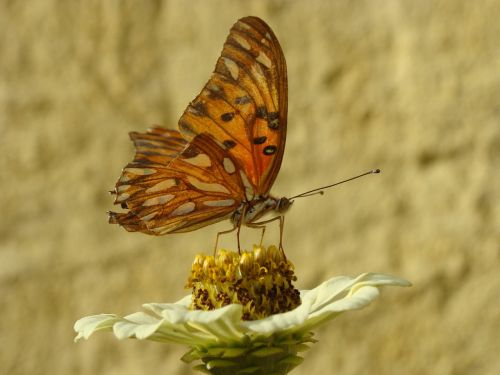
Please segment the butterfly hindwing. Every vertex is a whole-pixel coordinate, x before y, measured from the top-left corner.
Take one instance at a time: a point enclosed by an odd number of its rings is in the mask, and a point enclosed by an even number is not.
[[[125,175],[138,174],[138,179],[133,190],[127,189],[117,193],[116,203],[122,203],[129,211],[125,213],[110,213],[110,222],[120,224],[130,231],[140,231],[150,234],[158,235],[169,233],[190,231],[229,217],[236,209],[244,198],[243,185],[236,161],[208,135],[200,134],[194,138],[184,150],[173,160],[167,165],[146,166],[134,165],[135,169],[131,171],[127,166],[124,170]]]
[[[287,77],[285,60],[280,46],[274,34],[267,24],[255,17],[246,17],[239,20],[232,28],[223,48],[221,56],[218,60],[213,75],[200,94],[189,105],[179,121],[179,127],[182,134],[189,140],[198,134],[206,132],[210,134],[231,153],[249,178],[258,195],[266,195],[272,186],[280,167],[285,145],[287,113]]]
[[[115,203],[123,204],[127,198],[143,190],[145,185],[151,184],[151,180],[155,178],[150,176],[155,171],[157,166],[167,166],[186,146],[188,142],[184,139],[178,131],[170,130],[160,127],[154,127],[149,129],[144,133],[131,132],[129,135],[134,144],[136,151],[133,161],[124,168],[120,177],[116,184],[115,189],[113,193],[116,194]]]

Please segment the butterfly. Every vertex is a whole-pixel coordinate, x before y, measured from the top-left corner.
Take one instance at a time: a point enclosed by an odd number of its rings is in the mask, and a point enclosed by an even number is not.
[[[284,54],[274,33],[264,21],[256,17],[244,17],[232,26],[212,76],[201,92],[188,106],[178,122],[178,131],[155,126],[144,133],[131,132],[130,136],[136,148],[135,158],[123,170],[113,192],[116,196],[114,203],[125,209],[125,213],[109,212],[109,222],[120,225],[128,231],[137,231],[152,235],[188,232],[228,218],[232,222],[233,228],[217,235],[237,230],[238,246],[241,225],[261,228],[263,237],[266,223],[280,219],[280,248],[284,219],[283,214],[292,204],[291,199],[270,196],[270,191],[279,171],[285,147],[287,120],[287,72]],[[267,212],[277,212],[276,218],[259,221]]]

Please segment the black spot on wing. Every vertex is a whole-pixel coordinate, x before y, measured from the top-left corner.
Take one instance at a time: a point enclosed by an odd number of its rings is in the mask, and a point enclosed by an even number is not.
[[[195,157],[200,154],[200,150],[192,145],[189,145],[182,153],[182,157],[185,158],[191,158]]]
[[[192,102],[190,105],[193,110],[194,110],[193,113],[199,116],[207,116],[208,114],[208,112],[205,103],[201,101],[196,101],[198,102]]]
[[[267,112],[266,108],[263,106],[259,106],[256,110],[255,114],[256,118],[263,119],[267,121],[268,123],[268,127],[272,130],[277,130],[279,127],[279,113],[277,112]]]
[[[210,99],[222,100],[226,100],[225,92],[224,91],[222,87],[214,85],[207,85],[206,87],[208,91],[208,95]]]
[[[229,113],[225,113],[221,115],[221,120],[225,122],[227,122],[231,121],[234,117],[235,114],[232,112],[227,112]]]
[[[256,110],[255,114],[256,118],[263,119],[267,119],[267,111],[265,107],[263,106],[259,106]]]
[[[266,155],[271,155],[275,154],[277,150],[277,146],[273,145],[268,145],[270,146],[266,146],[263,150],[263,153]]]
[[[235,142],[232,140],[227,140],[223,141],[223,145],[227,148],[225,149],[230,149],[236,146],[236,142]]]
[[[273,130],[277,130],[279,127],[279,114],[276,112],[270,112],[267,117],[268,119],[268,127]]]
[[[180,120],[178,124],[180,130],[186,133],[189,133],[194,135],[195,133],[191,125],[187,122],[183,120]]]
[[[263,144],[267,139],[267,137],[265,136],[260,136],[262,137],[257,137],[253,139],[253,143],[257,145]]]

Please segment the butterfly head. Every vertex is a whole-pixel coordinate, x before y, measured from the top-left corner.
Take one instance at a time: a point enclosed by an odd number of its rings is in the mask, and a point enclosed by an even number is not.
[[[281,197],[283,198],[278,199],[276,205],[275,210],[280,213],[284,213],[290,208],[293,203],[293,200],[291,200],[285,197]]]

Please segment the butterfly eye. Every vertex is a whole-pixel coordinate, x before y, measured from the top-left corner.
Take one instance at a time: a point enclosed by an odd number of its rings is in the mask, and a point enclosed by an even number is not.
[[[283,197],[278,200],[278,201],[276,209],[279,212],[285,212],[290,207],[293,202],[294,201],[290,201],[287,197]]]

